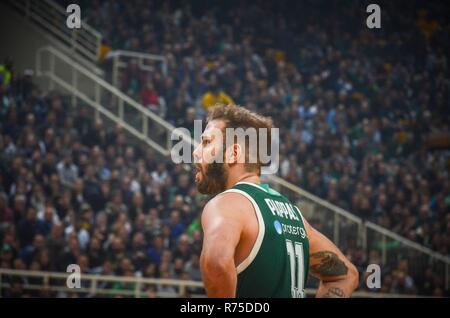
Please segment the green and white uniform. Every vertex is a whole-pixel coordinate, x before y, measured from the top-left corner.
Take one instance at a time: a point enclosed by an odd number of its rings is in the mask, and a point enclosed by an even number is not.
[[[243,182],[239,182],[232,188],[223,193],[233,192],[242,194],[251,202],[255,210],[259,225],[259,230],[257,239],[249,255],[237,268],[238,277],[237,288],[237,297],[281,297],[285,298],[292,297],[304,297],[304,288],[308,274],[309,254],[309,242],[300,210],[285,197],[265,184],[258,184]]]

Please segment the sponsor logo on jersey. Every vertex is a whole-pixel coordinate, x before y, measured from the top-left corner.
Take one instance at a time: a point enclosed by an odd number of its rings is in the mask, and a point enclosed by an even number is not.
[[[277,220],[274,221],[274,226],[277,233],[281,235],[282,233],[282,227],[281,223]]]
[[[286,234],[296,235],[296,236],[300,235],[303,239],[306,237],[306,233],[305,229],[299,226],[295,226],[287,224],[282,224],[282,231]]]

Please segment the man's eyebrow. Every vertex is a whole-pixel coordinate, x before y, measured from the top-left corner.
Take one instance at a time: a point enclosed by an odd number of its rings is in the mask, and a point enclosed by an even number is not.
[[[201,136],[201,140],[210,140],[211,138],[211,136],[203,134]]]

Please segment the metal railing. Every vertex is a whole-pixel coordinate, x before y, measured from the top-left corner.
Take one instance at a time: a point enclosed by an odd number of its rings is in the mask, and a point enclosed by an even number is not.
[[[115,297],[119,296],[126,297],[143,298],[148,297],[147,291],[150,286],[155,290],[156,297],[190,297],[195,298],[206,297],[204,289],[203,283],[199,281],[172,279],[165,279],[134,277],[126,277],[107,275],[80,274],[80,288],[68,288],[67,280],[71,281],[70,275],[73,273],[16,270],[6,269],[0,268],[0,297],[4,297],[8,288],[11,286],[11,281],[17,281],[18,277],[22,285],[22,290],[39,293],[41,291],[57,293],[61,293],[60,296],[65,296],[74,293],[82,295],[85,297]],[[351,297],[364,298],[408,298],[417,296],[411,295],[384,293],[376,293],[361,291],[356,291]],[[306,297],[314,297],[316,292],[314,289],[305,289]],[[164,291],[163,287],[172,287],[176,293]]]
[[[381,266],[394,267],[399,260],[403,258],[408,259],[410,268],[413,273],[423,274],[427,268],[432,268],[433,272],[442,279],[443,287],[448,288],[449,284],[449,278],[450,258],[433,251],[370,222],[365,222],[360,218],[322,199],[275,175],[264,175],[263,180],[288,197],[297,204],[307,219],[318,226],[320,231],[332,239],[340,248],[344,248],[352,241],[357,245],[363,248],[365,252],[374,251],[381,254]],[[72,105],[76,106],[76,100],[80,99],[95,109],[96,116],[103,115],[110,120],[121,125],[134,136],[145,142],[164,156],[169,155],[172,146],[171,133],[176,128],[88,70],[77,64],[68,57],[51,47],[46,47],[39,50],[37,57],[37,74],[49,77],[51,90],[57,85],[69,92],[72,96]],[[57,73],[57,63],[62,63],[64,67],[71,68],[71,78],[65,78]],[[196,145],[197,141],[193,140],[191,136],[180,134],[181,138],[191,145]],[[44,53],[48,55],[48,69],[43,68]],[[80,81],[85,84],[80,86]],[[81,75],[85,80],[81,81]]]
[[[169,156],[172,142],[171,138],[171,134],[175,127],[168,123],[152,112],[144,107],[133,99],[123,93],[118,89],[82,66],[76,63],[67,56],[53,47],[47,46],[38,50],[36,58],[36,68],[37,76],[43,76],[49,78],[49,89],[51,90],[58,86],[71,94],[71,102],[73,107],[76,107],[78,99],[90,106],[94,109],[96,118],[99,118],[100,114],[109,120],[124,127],[130,133],[135,137],[145,142],[164,156]],[[188,142],[191,136],[179,135]]]
[[[38,291],[45,289],[46,291],[83,294],[88,297],[107,297],[122,296],[139,298],[144,297],[148,287],[156,287],[157,297],[204,297],[203,286],[202,282],[189,280],[147,278],[139,277],[127,277],[107,275],[97,275],[80,273],[80,288],[70,288],[67,283],[72,273],[19,270],[4,269],[0,267],[0,289],[3,291],[11,285],[11,281],[15,278],[20,278],[23,285],[23,290]],[[157,289],[163,286],[175,288],[176,294],[165,292]],[[195,290],[197,294],[190,292],[190,290]],[[0,297],[5,293],[1,292]]]
[[[65,8],[51,0],[41,0],[37,1],[27,0],[7,0],[6,2],[26,19],[41,30],[45,37],[66,51],[74,57],[81,61],[80,57],[91,67],[98,63],[102,38],[99,32],[83,21],[81,21],[81,29],[71,29],[67,27],[66,23],[68,15]],[[83,12],[81,12],[81,19],[83,16]],[[99,73],[99,68],[95,71]]]
[[[166,57],[161,55],[157,55],[138,52],[128,51],[122,50],[118,50],[110,53],[109,58],[113,59],[112,68],[112,83],[114,87],[120,88],[119,78],[121,69],[126,69],[130,63],[136,63],[137,68],[141,71],[147,72],[149,73],[153,72],[159,67],[163,75],[167,75],[167,64]]]
[[[354,243],[363,249],[366,255],[372,251],[379,254],[382,269],[395,270],[402,258],[408,260],[408,271],[414,277],[423,276],[427,268],[431,268],[432,272],[442,280],[442,288],[448,289],[450,285],[450,257],[436,252],[369,221],[365,221],[351,213],[320,198],[275,175],[262,177],[275,188],[295,202],[309,222],[317,225],[318,229],[337,244],[341,249],[345,249],[349,244]]]

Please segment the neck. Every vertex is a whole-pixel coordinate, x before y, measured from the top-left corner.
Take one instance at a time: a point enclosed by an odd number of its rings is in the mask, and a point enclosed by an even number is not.
[[[233,187],[236,183],[241,182],[246,182],[259,184],[261,183],[260,178],[258,175],[252,172],[246,172],[243,174],[238,175],[240,176],[234,176],[230,175],[227,181],[226,185],[226,189],[229,189]]]

